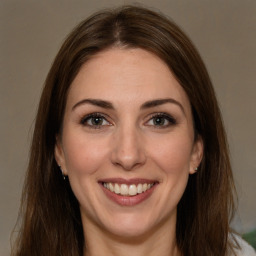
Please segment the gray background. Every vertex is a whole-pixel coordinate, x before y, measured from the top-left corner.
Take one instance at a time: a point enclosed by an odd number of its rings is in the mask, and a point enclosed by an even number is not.
[[[44,80],[56,53],[68,32],[81,20],[90,14],[104,7],[111,7],[126,3],[133,3],[133,1],[104,0],[85,1],[79,0],[67,1],[47,0],[41,1],[13,0],[0,0],[0,18],[1,26],[0,49],[0,70],[1,74],[0,89],[0,174],[0,255],[9,255],[9,238],[17,217],[23,180],[28,160],[29,146],[33,129],[33,122],[40,94]],[[154,1],[137,1],[160,10],[175,20],[191,38],[199,50],[205,62],[215,87],[222,110],[230,144],[232,161],[239,197],[239,209],[234,224],[239,232],[247,232],[256,227],[255,179],[256,175],[256,113],[255,108],[256,88],[255,84],[256,78],[256,0],[240,0],[162,0]]]

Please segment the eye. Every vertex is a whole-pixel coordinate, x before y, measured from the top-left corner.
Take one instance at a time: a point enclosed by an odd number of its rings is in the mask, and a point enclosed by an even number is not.
[[[146,124],[146,125],[151,126],[153,126],[157,128],[164,128],[168,127],[177,123],[175,119],[171,116],[169,114],[163,113],[156,113],[158,114],[153,114],[149,120]]]
[[[97,129],[97,128],[101,128],[101,126],[107,126],[111,125],[111,123],[107,121],[107,120],[104,115],[103,115],[99,113],[92,113],[82,118],[81,123],[82,125]]]

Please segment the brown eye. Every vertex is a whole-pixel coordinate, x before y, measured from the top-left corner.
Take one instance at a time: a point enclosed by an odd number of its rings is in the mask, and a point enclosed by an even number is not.
[[[90,120],[91,125],[96,125],[96,126],[104,124],[103,123],[103,118],[101,117],[92,117]]]
[[[153,120],[154,125],[157,126],[161,126],[166,125],[167,122],[168,124],[168,120],[165,119],[167,118],[161,117],[154,117]]]
[[[176,124],[176,120],[171,116],[167,114],[162,113],[158,113],[158,114],[153,115],[147,123],[147,125],[152,126],[158,128],[163,128],[168,127],[172,125]]]
[[[96,113],[92,113],[94,114],[91,114],[85,117],[81,120],[81,124],[85,126],[88,126],[94,128],[100,128],[101,126],[105,126],[110,125],[110,124],[103,115]]]

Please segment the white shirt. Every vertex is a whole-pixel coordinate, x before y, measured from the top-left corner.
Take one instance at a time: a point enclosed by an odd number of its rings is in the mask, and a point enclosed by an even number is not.
[[[247,243],[247,242],[240,237],[239,236],[235,236],[241,248],[240,250],[236,249],[235,251],[237,256],[256,256],[256,253],[252,246]]]

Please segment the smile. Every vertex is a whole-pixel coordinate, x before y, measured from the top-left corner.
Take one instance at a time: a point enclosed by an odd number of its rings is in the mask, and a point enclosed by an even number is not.
[[[159,183],[158,181],[145,179],[131,179],[129,180],[117,178],[108,179],[99,181],[99,183],[105,194],[110,200],[122,206],[127,206],[131,207],[141,203],[147,200],[152,194],[155,189]]]
[[[103,185],[105,188],[112,192],[116,194],[119,194],[123,196],[135,196],[138,194],[144,193],[152,187],[153,187],[154,183],[148,183],[150,184],[145,183],[136,185],[137,184],[130,184],[132,185],[114,183],[108,182],[104,182]]]

